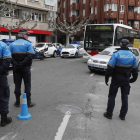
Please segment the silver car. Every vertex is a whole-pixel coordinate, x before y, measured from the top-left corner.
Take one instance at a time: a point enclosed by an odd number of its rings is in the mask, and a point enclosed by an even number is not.
[[[117,48],[121,48],[118,46],[113,46],[109,47],[103,50],[103,51],[98,54],[91,57],[90,58],[87,62],[87,65],[90,71],[93,72],[96,70],[97,71],[106,71],[107,67],[107,65],[112,55],[116,50],[117,52]],[[137,61],[139,69],[140,71],[140,54],[138,49],[137,48],[129,47],[130,50],[135,54]]]

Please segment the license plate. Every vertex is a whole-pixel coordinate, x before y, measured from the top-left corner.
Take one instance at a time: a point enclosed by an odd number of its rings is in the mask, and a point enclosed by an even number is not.
[[[93,67],[99,67],[99,65],[95,64],[93,64]]]

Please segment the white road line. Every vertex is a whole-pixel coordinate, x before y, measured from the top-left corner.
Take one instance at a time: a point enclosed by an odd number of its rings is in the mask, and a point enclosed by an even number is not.
[[[63,121],[58,129],[58,132],[57,132],[55,137],[54,140],[62,140],[63,135],[65,131],[66,127],[71,116],[71,112],[69,111],[68,110],[65,114],[64,119],[63,117]]]
[[[67,62],[69,62],[81,60],[82,59],[76,59],[72,60],[68,60]]]
[[[92,77],[94,74],[93,72],[90,76]]]

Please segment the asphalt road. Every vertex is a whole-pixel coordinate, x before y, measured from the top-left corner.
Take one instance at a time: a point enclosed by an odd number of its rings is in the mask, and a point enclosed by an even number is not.
[[[90,73],[85,62],[82,58],[63,58],[58,57],[56,58],[48,58],[43,61],[37,60],[33,60],[32,71],[32,101],[36,103],[36,106],[27,110],[32,115],[31,119],[22,121],[17,119],[17,115],[21,113],[21,108],[17,108],[13,105],[15,101],[14,90],[14,86],[12,74],[12,71],[9,72],[8,80],[9,82],[11,94],[9,106],[10,113],[8,115],[13,117],[13,122],[5,127],[0,127],[0,140],[138,140],[140,136],[140,124],[139,126],[140,118],[140,110],[139,112],[140,105],[139,100],[140,102],[140,88],[139,84],[140,80],[140,76],[137,81],[137,82],[131,85],[131,92],[129,96],[129,110],[125,121],[120,120],[118,117],[121,105],[121,101],[120,90],[116,99],[116,105],[114,111],[113,119],[109,120],[103,117],[103,113],[105,112],[107,103],[109,87],[105,85],[104,80],[104,73]],[[24,87],[22,83],[22,93],[24,93]],[[21,103],[22,101],[22,95],[21,97]]]

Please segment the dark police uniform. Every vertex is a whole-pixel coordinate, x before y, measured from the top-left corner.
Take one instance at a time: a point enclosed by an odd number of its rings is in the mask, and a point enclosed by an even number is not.
[[[0,106],[1,122],[1,126],[4,126],[12,121],[12,118],[10,117],[7,118],[7,114],[9,113],[9,109],[8,109],[10,94],[9,86],[7,80],[7,76],[5,75],[9,74],[6,72],[8,71],[11,60],[11,54],[7,46],[4,42],[0,41]]]
[[[138,76],[138,68],[136,58],[134,54],[126,47],[129,43],[130,42],[126,39],[124,39],[120,42],[122,42],[122,46],[118,51],[113,54],[109,62],[108,63],[107,71],[105,75],[105,81],[107,85],[110,76],[112,76],[112,79],[109,91],[108,99],[108,103],[106,112],[104,114],[105,117],[109,119],[112,119],[113,112],[115,104],[115,98],[117,94],[119,86],[121,89],[121,94],[122,106],[121,108],[119,117],[123,120],[124,120],[128,110],[128,95],[130,90],[130,86],[129,83],[131,83],[135,82]],[[130,75],[132,74],[133,78],[130,79]]]
[[[31,98],[31,74],[30,67],[32,63],[32,59],[34,58],[34,51],[31,43],[23,38],[19,38],[19,39],[15,41],[9,46],[12,56],[12,62],[14,66],[13,73],[14,71],[14,73],[15,91],[14,91],[16,98],[15,106],[19,107],[20,106],[20,102],[21,88],[22,79],[24,80],[25,92],[27,96],[27,101],[28,107],[32,107]]]

